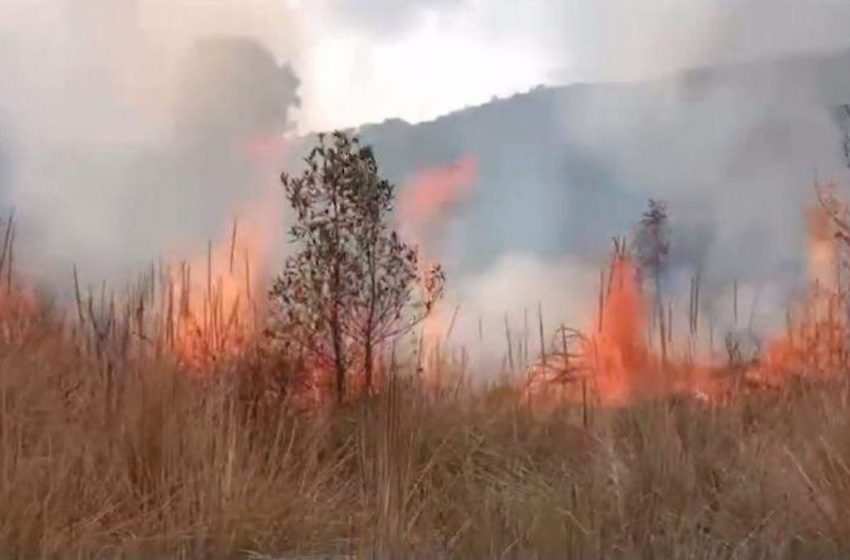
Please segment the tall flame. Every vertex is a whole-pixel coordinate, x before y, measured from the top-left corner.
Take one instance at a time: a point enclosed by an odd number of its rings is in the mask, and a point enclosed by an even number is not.
[[[443,225],[452,211],[471,196],[477,173],[477,160],[472,156],[467,155],[448,165],[425,170],[416,175],[412,180],[404,184],[399,195],[398,218],[400,232],[419,247],[421,272],[426,273],[434,262],[436,250],[431,243],[424,243],[428,233]],[[438,305],[426,318],[423,324],[419,352],[419,364],[428,384],[440,386],[440,344],[450,328],[452,319],[443,306]]]
[[[422,171],[410,181],[404,184],[399,196],[399,205],[398,218],[403,232],[421,242],[425,229],[443,223],[449,214],[457,205],[470,197],[477,174],[477,160],[472,156],[467,155],[448,165]]]
[[[645,302],[638,283],[634,263],[626,256],[617,256],[612,265],[601,315],[601,321],[595,334],[590,337],[590,365],[596,373],[595,385],[601,400],[617,403],[627,402],[639,391],[646,390],[650,368],[649,353],[644,339],[645,325]]]
[[[831,291],[835,290],[836,276],[836,248],[834,231],[828,214],[820,205],[809,208],[806,214],[809,237],[808,256],[808,269],[809,283],[817,285],[826,290]]]
[[[584,337],[580,350],[546,356],[528,369],[525,381],[533,395],[548,395],[553,382],[567,388],[568,399],[576,400],[578,383],[591,386],[596,401],[608,405],[624,405],[637,398],[682,393],[705,399],[720,397],[736,387],[775,388],[790,375],[832,375],[842,370],[850,353],[845,334],[850,327],[846,313],[846,296],[839,290],[838,251],[835,228],[827,212],[822,207],[811,207],[806,213],[808,232],[807,268],[809,287],[803,298],[789,303],[786,333],[764,340],[760,352],[736,355],[734,338],[730,339],[729,362],[720,366],[696,361],[693,354],[686,354],[684,361],[669,355],[666,360],[655,356],[646,340],[646,303],[637,281],[633,264],[626,255],[617,252],[606,285],[601,287],[599,314],[594,325],[585,331],[594,333]]]
[[[182,293],[181,327],[176,338],[176,348],[180,356],[190,361],[197,361],[202,357],[238,349],[254,332],[258,315],[264,304],[263,286],[270,268],[276,244],[283,234],[282,200],[276,182],[277,170],[285,154],[285,143],[281,136],[257,136],[246,140],[237,139],[235,145],[249,160],[254,172],[242,202],[234,210],[234,221],[230,230],[214,243],[210,243],[205,253],[197,255],[172,272],[172,282],[180,284]]]

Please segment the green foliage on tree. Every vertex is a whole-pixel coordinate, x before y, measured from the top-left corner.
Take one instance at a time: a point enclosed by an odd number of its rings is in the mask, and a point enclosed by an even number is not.
[[[289,231],[298,251],[287,260],[283,271],[273,284],[269,295],[277,310],[275,324],[271,332],[289,352],[334,375],[337,400],[345,398],[347,377],[354,371],[362,371],[367,389],[371,391],[376,353],[381,345],[409,331],[427,315],[442,292],[444,277],[439,264],[421,272],[417,249],[404,243],[389,225],[395,192],[394,186],[379,175],[377,163],[371,148],[343,132],[335,132],[329,137],[321,135],[306,159],[307,168],[297,177],[284,172],[281,177],[287,198],[295,213],[295,223]]]

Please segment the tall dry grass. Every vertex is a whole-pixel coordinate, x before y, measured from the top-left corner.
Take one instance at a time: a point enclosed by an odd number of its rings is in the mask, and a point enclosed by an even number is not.
[[[7,558],[220,558],[240,557],[477,558],[838,558],[850,555],[850,383],[843,378],[815,381],[792,378],[780,388],[748,393],[710,405],[685,398],[662,398],[625,408],[587,410],[568,404],[540,415],[510,386],[425,392],[402,365],[379,396],[354,400],[339,410],[298,410],[283,393],[268,393],[263,361],[251,352],[193,367],[159,354],[90,348],[56,311],[6,302],[0,327],[0,556]]]
[[[832,559],[850,556],[850,378],[843,375],[811,375],[812,371],[840,372],[847,363],[845,301],[831,298],[823,309],[789,319],[788,340],[779,353],[784,369],[781,383],[726,383],[730,388],[712,402],[660,393],[626,407],[600,407],[592,396],[542,406],[511,380],[481,388],[462,381],[468,364],[438,350],[406,362],[392,358],[381,392],[332,409],[305,397],[305,379],[298,367],[257,342],[259,302],[252,298],[249,266],[240,277],[231,247],[227,278],[214,274],[211,251],[204,271],[156,266],[120,298],[104,287],[88,292],[75,278],[76,300],[70,310],[51,307],[14,288],[11,269],[11,235],[7,227],[0,264],[0,436],[0,558],[540,558]],[[516,352],[517,362],[528,362],[528,340]],[[440,381],[421,378],[422,366]],[[511,328],[506,323],[507,347],[512,349]],[[737,367],[723,373],[745,379]],[[669,365],[671,376],[688,374]],[[245,286],[235,297],[227,288]]]

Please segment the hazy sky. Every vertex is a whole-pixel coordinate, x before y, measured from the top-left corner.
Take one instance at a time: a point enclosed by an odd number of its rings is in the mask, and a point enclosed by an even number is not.
[[[450,110],[528,89],[538,84],[645,78],[683,66],[777,55],[790,52],[850,45],[850,1],[837,0],[295,0],[286,3],[296,24],[297,40],[268,30],[270,44],[281,57],[294,47],[294,63],[303,80],[303,128],[356,124],[396,116],[415,121],[432,118]]]
[[[843,0],[298,0],[287,2],[299,37],[293,42],[271,30],[268,41],[281,57],[293,47],[296,68],[304,81],[302,127],[310,128],[352,124],[397,116],[413,121],[430,119],[448,111],[528,89],[538,84],[647,78],[681,67],[850,45],[850,2]]]
[[[179,58],[181,51],[198,37],[213,34],[242,34],[258,38],[281,60],[291,60],[302,81],[302,108],[298,126],[303,130],[352,125],[396,116],[412,121],[428,120],[451,110],[531,88],[537,84],[643,78],[683,66],[774,55],[789,52],[850,45],[850,1],[835,0],[1,0],[0,5],[0,49],[16,38],[33,49],[33,36],[48,50],[58,28],[66,35],[95,34],[101,49],[123,56],[126,42],[142,42],[147,52],[157,53],[150,64],[159,67]],[[51,57],[52,65],[73,64],[74,60]],[[98,13],[98,17],[71,17],[70,12]]]

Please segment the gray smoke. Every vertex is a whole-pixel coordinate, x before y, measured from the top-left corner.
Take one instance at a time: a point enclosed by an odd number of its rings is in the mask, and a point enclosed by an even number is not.
[[[132,2],[98,3],[50,2],[55,18],[28,17],[5,37],[0,56],[0,202],[7,210],[14,205],[19,226],[17,241],[22,263],[30,266],[39,277],[60,285],[66,283],[74,263],[88,280],[125,278],[147,262],[166,256],[184,257],[203,253],[208,239],[217,240],[226,232],[239,201],[256,196],[259,181],[250,158],[251,143],[279,137],[290,126],[290,110],[297,105],[299,83],[290,67],[277,61],[265,46],[252,37],[186,37],[185,48],[177,52],[159,51],[139,29]]]
[[[675,321],[684,326],[691,277],[702,275],[702,316],[713,321],[718,331],[750,328],[763,332],[781,324],[787,300],[804,286],[807,240],[803,211],[814,202],[812,187],[815,177],[844,181],[848,178],[843,151],[844,133],[839,108],[850,99],[850,51],[836,51],[689,71],[646,82],[544,88],[414,126],[397,121],[362,129],[377,150],[385,172],[402,185],[416,176],[416,170],[445,165],[471,154],[479,163],[474,197],[445,223],[440,253],[453,281],[449,311],[456,301],[464,308],[453,335],[469,347],[480,347],[476,317],[483,316],[491,332],[483,355],[504,354],[503,314],[507,312],[515,330],[523,332],[527,312],[535,325],[537,304],[542,301],[548,333],[561,321],[581,327],[591,324],[598,287],[598,272],[605,264],[613,235],[632,235],[649,198],[666,200],[670,214],[673,246],[664,291],[676,301]],[[737,282],[740,311],[737,326],[732,319],[733,287]]]

